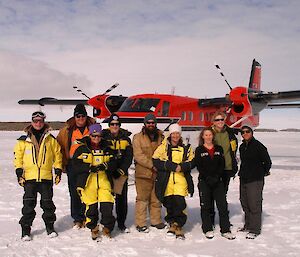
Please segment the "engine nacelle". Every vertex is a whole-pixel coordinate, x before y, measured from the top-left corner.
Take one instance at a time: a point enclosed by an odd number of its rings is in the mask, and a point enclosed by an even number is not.
[[[232,89],[229,95],[229,97],[232,103],[231,109],[231,113],[235,116],[240,117],[251,116],[252,114],[252,107],[248,97],[248,88],[244,87],[236,87]]]

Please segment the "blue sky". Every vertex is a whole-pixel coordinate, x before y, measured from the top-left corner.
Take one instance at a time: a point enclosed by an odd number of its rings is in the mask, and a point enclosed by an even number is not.
[[[300,59],[300,19],[298,13],[300,6],[300,1],[133,1],[28,1],[0,0],[0,67],[1,87],[8,89],[0,98],[1,109],[5,111],[0,114],[0,120],[24,119],[32,109],[16,105],[17,100],[22,98],[50,96],[57,97],[78,97],[72,90],[73,84],[78,84],[90,95],[100,93],[115,82],[119,82],[120,86],[114,93],[127,95],[152,92],[169,93],[174,86],[177,94],[198,97],[213,97],[222,96],[227,93],[227,88],[214,67],[214,62],[218,62],[232,86],[248,85],[251,61],[255,57],[262,65],[262,88],[267,91],[290,90],[299,90],[298,75],[298,67]],[[277,120],[284,118],[287,125],[300,128],[300,110],[268,111],[262,112],[261,126],[279,126]],[[73,113],[65,106],[61,111],[47,110],[49,119],[64,119]]]

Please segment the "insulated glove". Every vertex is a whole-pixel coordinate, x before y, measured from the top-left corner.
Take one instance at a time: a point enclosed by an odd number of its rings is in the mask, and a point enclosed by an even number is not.
[[[24,187],[25,181],[24,177],[23,176],[23,172],[24,172],[22,168],[17,168],[16,171],[16,173],[19,185],[23,187]]]
[[[62,170],[60,169],[55,169],[55,185],[58,185],[59,184],[61,180]]]
[[[107,169],[107,164],[105,163],[101,163],[103,164],[100,164],[96,166],[91,166],[90,171],[94,173],[97,173],[99,171],[103,171]]]

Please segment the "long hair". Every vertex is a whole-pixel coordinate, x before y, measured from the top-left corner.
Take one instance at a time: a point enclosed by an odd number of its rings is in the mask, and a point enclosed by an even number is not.
[[[199,136],[199,146],[203,145],[204,143],[203,136],[205,131],[210,131],[212,133],[213,137],[212,143],[215,144],[215,134],[214,130],[210,127],[204,127]]]

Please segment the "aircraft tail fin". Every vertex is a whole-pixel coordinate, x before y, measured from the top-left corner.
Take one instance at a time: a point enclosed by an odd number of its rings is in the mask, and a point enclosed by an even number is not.
[[[251,89],[255,91],[260,91],[261,89],[261,67],[260,63],[258,63],[254,58],[253,60],[252,67],[250,76],[249,85],[249,89]]]

